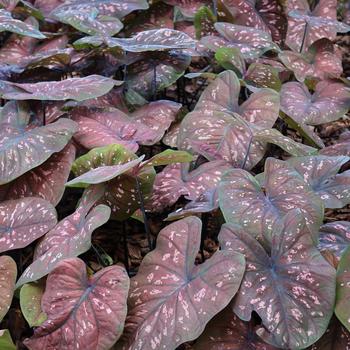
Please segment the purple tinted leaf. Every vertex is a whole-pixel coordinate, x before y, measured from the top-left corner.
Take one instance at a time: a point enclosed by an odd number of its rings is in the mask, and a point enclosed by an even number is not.
[[[350,244],[350,222],[346,221],[336,221],[334,222],[327,223],[321,226],[319,234],[319,242],[318,247],[321,251],[328,250],[332,252],[339,260],[344,251]]]
[[[26,83],[16,83],[0,81],[0,93],[3,99],[7,99],[26,100],[30,99],[41,100],[63,100],[72,99],[78,101],[83,101],[101,96],[107,93],[116,85],[121,85],[121,82],[113,79],[97,75],[91,75],[83,78],[73,78],[60,81],[39,82],[34,84]]]
[[[12,300],[14,292],[17,275],[17,266],[15,262],[11,257],[3,255],[4,256],[0,256],[0,291],[1,295],[0,306],[0,322],[8,311],[10,307]]]
[[[19,1],[20,0],[0,0],[0,6],[8,11],[10,11],[11,12],[16,6]]]
[[[0,9],[0,32],[7,31],[25,36],[28,36],[33,38],[42,39],[46,38],[39,30],[30,24],[21,21],[13,18],[11,15],[11,13],[3,9]]]
[[[266,65],[259,63],[252,63],[245,74],[244,77],[246,84],[251,85],[255,87],[262,88],[270,88],[280,92],[281,85],[281,81],[278,74],[278,70],[274,67]]]
[[[182,343],[196,338],[203,330],[207,322],[217,313],[225,307],[237,291],[244,272],[244,260],[241,254],[237,253],[232,255],[227,252],[218,251],[211,258],[200,265],[195,266],[194,262],[200,246],[201,221],[195,217],[189,217],[169,225],[160,232],[157,239],[157,247],[143,259],[137,275],[132,279],[128,303],[129,307],[125,330],[124,348],[130,349],[139,349],[148,347],[147,343],[155,349],[174,349]],[[193,313],[198,316],[193,318]]]
[[[36,327],[41,325],[47,319],[47,315],[42,311],[41,305],[41,301],[44,291],[45,285],[42,280],[38,283],[29,283],[22,286],[20,290],[20,303],[21,311],[24,317],[28,323],[30,327]]]
[[[331,321],[327,330],[323,336],[315,343],[311,346],[310,350],[340,350],[345,349],[350,346],[350,334],[341,324],[338,320],[334,317]]]
[[[127,77],[127,86],[135,91],[145,98],[149,98],[157,92],[167,88],[179,79],[185,72],[191,62],[191,58],[190,56],[179,51],[174,50],[169,52],[157,51],[153,53],[148,53],[141,57],[141,59],[128,66]]]
[[[290,51],[284,51],[279,54],[279,58],[288,69],[294,72],[295,77],[298,81],[302,82],[309,77],[323,80],[329,77],[339,77],[343,71],[341,54],[337,52],[332,42],[327,39],[321,39],[313,44],[306,53],[298,53]]]
[[[246,171],[239,169],[235,169],[228,172],[223,176],[219,186],[219,199],[220,207],[227,222],[241,225],[244,229],[255,237],[260,237],[272,229],[272,224],[277,220],[293,209],[300,209],[305,217],[307,225],[316,239],[323,217],[323,205],[322,201],[302,179],[298,173],[287,163],[273,158],[268,158],[265,163],[265,175],[261,186],[255,178]],[[270,242],[271,238],[268,234],[265,238]]]
[[[244,58],[249,59],[254,59],[260,57],[264,53],[272,49],[277,49],[277,46],[272,41],[270,34],[253,28],[221,22],[215,24],[215,28],[224,39],[222,39],[208,36],[201,39],[201,42],[206,46],[215,51],[221,47],[229,47],[238,48],[241,52]]]
[[[250,324],[241,320],[233,313],[230,303],[227,307],[218,314],[210,321],[202,334],[196,342],[193,347],[194,350],[270,350],[276,350],[278,349],[264,342],[256,335],[253,324]]]
[[[119,266],[111,266],[101,270],[91,277],[87,276],[86,268],[84,262],[77,258],[61,261],[47,278],[46,289],[42,299],[43,311],[48,315],[48,320],[39,327],[35,329],[34,336],[24,341],[25,345],[32,350],[40,348],[54,348],[58,350],[83,348],[100,350],[110,348],[121,335],[127,311],[126,302],[129,286],[129,279],[124,269]]]
[[[6,104],[0,111],[0,184],[3,185],[15,179],[28,171],[45,162],[53,153],[61,151],[66,145],[73,134],[76,130],[76,125],[73,121],[66,119],[61,119],[51,124],[33,129],[25,130],[29,115],[27,111],[13,101]]]
[[[267,342],[281,348],[303,349],[312,344],[325,332],[333,312],[333,306],[335,295],[335,270],[322,256],[315,247],[309,230],[301,212],[297,210],[288,212],[284,219],[272,225],[271,257],[267,254],[264,248],[248,233],[240,226],[225,224],[220,232],[219,239],[223,249],[242,253],[246,256],[247,268],[240,289],[240,293],[236,296],[233,308],[235,313],[243,320],[247,321],[251,319],[251,314],[254,310],[261,317],[264,328],[258,329],[257,333]]]
[[[164,136],[162,140],[163,143],[168,146],[174,148],[176,148],[178,143],[178,136],[180,129],[180,123],[177,122],[172,124]]]
[[[350,273],[349,269],[350,263],[350,246],[344,252],[341,257],[337,270],[337,291],[336,298],[335,313],[337,317],[347,330],[350,331],[350,296]]]
[[[340,83],[318,83],[314,95],[310,94],[308,89],[304,84],[296,82],[290,82],[283,84],[281,91],[281,110],[289,116],[299,123],[304,123],[314,125],[322,124],[336,120],[342,117],[347,112],[350,107],[350,93],[346,87]]]
[[[165,208],[172,205],[182,196],[189,200],[195,200],[201,197],[206,192],[216,188],[217,187],[222,175],[231,168],[230,165],[222,161],[213,161],[203,164],[194,170],[190,172],[182,165],[178,163],[169,165],[163,169],[163,171],[157,174],[154,183],[152,195],[149,201],[148,208],[152,211],[161,211]]]
[[[350,171],[346,171],[340,174],[338,174],[342,166],[350,160],[350,157],[331,157],[319,155],[317,156],[291,158],[286,161],[303,177],[305,182],[309,184],[316,194],[318,194],[323,201],[326,208],[341,208],[350,203]]]
[[[10,183],[0,186],[0,196],[1,200],[15,199],[34,196],[43,198],[56,206],[61,199],[64,192],[64,185],[68,178],[71,168],[71,166],[75,158],[75,148],[72,144],[68,144],[63,150],[52,155],[46,162],[21,176],[14,181]]]
[[[155,29],[141,32],[137,34],[131,38],[109,38],[107,41],[107,45],[110,47],[118,47],[128,52],[137,52],[152,51],[163,50],[180,49],[195,48],[195,41],[190,37],[186,34],[182,32],[165,28]]]
[[[110,209],[104,205],[99,205],[91,209],[94,204],[103,194],[103,188],[99,187],[94,187],[86,190],[78,207],[75,212],[59,222],[53,229],[51,229],[39,243],[36,248],[32,264],[28,266],[17,282],[17,287],[29,282],[35,281],[51,272],[57,265],[62,260],[75,257],[87,251],[91,245],[91,237],[93,230],[107,222],[110,216]]]
[[[344,132],[344,133],[340,135],[339,141],[333,145],[324,148],[320,150],[320,154],[324,155],[333,156],[339,156],[341,155],[350,156],[350,133],[348,132]]]
[[[42,236],[51,229],[55,225],[57,221],[55,208],[48,202],[42,199],[31,197],[21,199],[4,201],[0,203],[0,252],[25,247],[38,238]]]
[[[309,48],[316,40],[323,38],[327,38],[330,40],[335,40],[337,32],[345,33],[350,31],[350,26],[347,25],[336,20],[336,1],[329,1],[327,2],[320,2],[317,7],[313,10],[311,14],[308,13],[304,10],[294,9],[288,12],[289,17],[286,44],[295,51],[301,51],[302,48]]]

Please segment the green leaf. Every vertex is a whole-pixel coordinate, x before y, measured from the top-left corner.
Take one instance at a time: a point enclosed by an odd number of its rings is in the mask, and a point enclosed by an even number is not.
[[[245,61],[238,48],[236,48],[222,47],[217,50],[215,54],[215,58],[221,66],[227,70],[232,70],[241,77],[243,76],[246,70],[246,66]]]
[[[41,281],[37,283],[28,283],[22,286],[20,293],[20,305],[22,313],[24,317],[28,323],[30,327],[35,327],[39,326],[47,319],[47,315],[42,311],[41,306],[41,302],[42,296],[44,292],[45,286]]]
[[[4,330],[0,330],[0,349],[3,350],[16,350],[16,346],[14,345],[10,334],[8,330],[6,329]]]
[[[193,156],[187,152],[185,151],[180,151],[168,149],[158,154],[157,154],[150,159],[144,162],[143,164],[149,166],[159,166],[171,164],[176,163],[185,163],[190,162],[193,160]]]

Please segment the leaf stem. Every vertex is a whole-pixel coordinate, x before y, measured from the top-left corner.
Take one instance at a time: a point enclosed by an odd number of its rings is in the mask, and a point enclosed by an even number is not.
[[[301,45],[299,53],[303,53],[301,52],[303,51],[306,37],[307,30],[308,24],[306,20],[305,22],[305,27],[304,31]]]

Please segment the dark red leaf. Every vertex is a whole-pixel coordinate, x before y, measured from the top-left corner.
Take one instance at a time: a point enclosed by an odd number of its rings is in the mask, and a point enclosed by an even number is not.
[[[10,307],[12,300],[14,292],[17,275],[17,266],[15,262],[11,257],[3,255],[4,256],[0,256],[0,291],[1,295],[0,304],[0,323],[8,311]]]

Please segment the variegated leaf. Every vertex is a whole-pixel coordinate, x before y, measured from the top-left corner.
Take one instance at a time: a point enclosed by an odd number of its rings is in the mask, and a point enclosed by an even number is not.
[[[155,349],[174,349],[179,345],[189,340],[195,339],[203,330],[207,322],[217,313],[226,306],[238,289],[244,270],[244,260],[241,254],[217,251],[211,258],[201,265],[195,266],[194,262],[200,246],[201,221],[195,217],[189,217],[171,224],[160,232],[157,239],[157,247],[143,259],[137,275],[132,279],[128,302],[129,308],[122,347],[126,349],[141,349],[149,346]],[[191,316],[196,313],[195,319]]]
[[[14,292],[17,275],[17,266],[14,260],[9,256],[4,255],[0,257],[0,291],[1,295],[0,308],[0,323],[8,311],[11,305]],[[0,342],[1,345],[1,339]]]
[[[31,350],[42,348],[50,348],[58,350],[71,349],[101,350],[108,349],[115,343],[122,333],[127,310],[126,302],[129,286],[129,279],[126,272],[122,267],[114,265],[103,269],[90,277],[87,275],[85,263],[77,258],[62,260],[49,275],[46,284],[46,289],[42,299],[42,307],[48,318],[43,324],[36,328],[33,336],[23,342]]]
[[[223,226],[219,235],[219,239],[222,249],[243,253],[247,262],[247,268],[238,294],[234,301],[233,310],[242,320],[249,321],[254,310],[261,318],[264,326],[257,330],[257,334],[267,342],[281,348],[304,349],[315,342],[326,330],[330,319],[333,313],[333,307],[335,296],[335,270],[322,256],[315,247],[308,227],[300,210],[294,210],[288,212],[282,220],[275,222],[272,226],[271,253],[267,254],[262,245],[240,226],[227,224]]]

